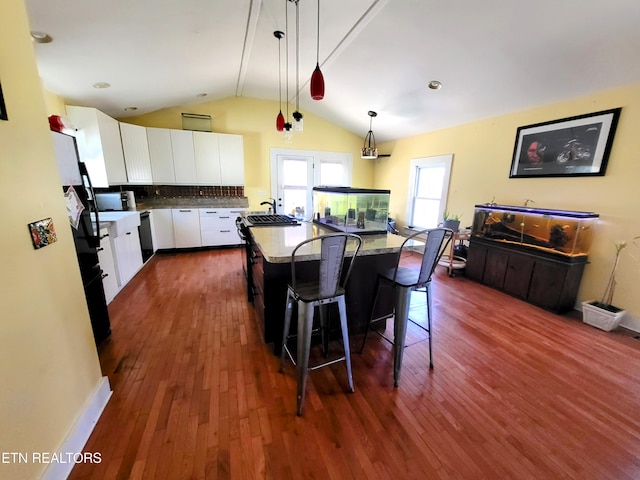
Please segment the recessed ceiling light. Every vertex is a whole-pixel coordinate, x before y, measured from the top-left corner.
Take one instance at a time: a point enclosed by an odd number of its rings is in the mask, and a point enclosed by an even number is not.
[[[195,96],[197,97],[205,97],[209,94],[205,93],[200,93]]]
[[[138,107],[132,106],[128,107],[126,107],[125,106],[124,111],[135,111],[139,108]]]
[[[32,38],[34,42],[39,43],[49,43],[53,40],[51,36],[44,32],[35,31],[31,31],[30,33]]]
[[[438,90],[443,87],[442,86],[441,82],[436,80],[433,80],[428,83],[429,90],[430,89],[434,90]]]
[[[93,88],[99,89],[103,89],[108,88],[111,86],[109,83],[103,82],[97,82],[97,83],[92,84]]]

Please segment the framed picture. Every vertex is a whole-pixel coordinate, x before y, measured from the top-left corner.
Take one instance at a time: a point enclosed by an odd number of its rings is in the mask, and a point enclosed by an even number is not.
[[[510,178],[527,177],[571,176],[603,176],[605,172],[621,108],[614,109],[521,127],[517,131],[510,173]]]
[[[1,83],[0,86],[0,120],[8,120],[8,118],[4,100],[2,90]]]

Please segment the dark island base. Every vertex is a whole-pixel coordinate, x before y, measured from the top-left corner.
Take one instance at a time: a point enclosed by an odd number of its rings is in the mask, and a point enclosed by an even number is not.
[[[291,263],[272,263],[265,261],[259,249],[249,245],[247,249],[249,267],[247,272],[248,288],[248,298],[254,305],[258,324],[261,328],[265,343],[273,343],[274,354],[279,355],[281,351],[287,287],[291,279]],[[390,253],[388,254],[358,256],[347,287],[346,298],[347,314],[350,334],[364,332],[368,323],[378,270],[394,267],[398,254]],[[392,312],[392,294],[382,291],[376,309],[375,316],[379,317]],[[306,271],[318,271],[319,260],[296,263],[296,267],[303,276]],[[336,305],[331,305],[329,310],[331,325],[338,325],[338,313]],[[297,317],[292,317],[292,332],[294,331]],[[346,271],[350,262],[349,258],[343,270]]]

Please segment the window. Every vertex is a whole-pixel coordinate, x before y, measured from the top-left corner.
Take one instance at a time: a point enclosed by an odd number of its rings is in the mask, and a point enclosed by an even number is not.
[[[448,155],[412,159],[410,165],[411,170],[410,175],[407,219],[410,227],[423,228],[435,228],[441,222],[446,205],[453,155]]]
[[[319,185],[332,186],[350,186],[352,174],[352,158],[350,154],[341,153],[310,151],[302,151],[283,149],[271,149],[271,193],[277,201],[278,213],[293,213],[299,218],[310,218],[312,205],[312,188]]]

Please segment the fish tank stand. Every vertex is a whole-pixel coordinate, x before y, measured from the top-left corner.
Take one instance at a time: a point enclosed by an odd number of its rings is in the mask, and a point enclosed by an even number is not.
[[[467,277],[543,308],[559,313],[567,312],[574,308],[584,268],[587,264],[592,235],[598,214],[591,212],[580,212],[495,205],[476,205],[465,272]]]

